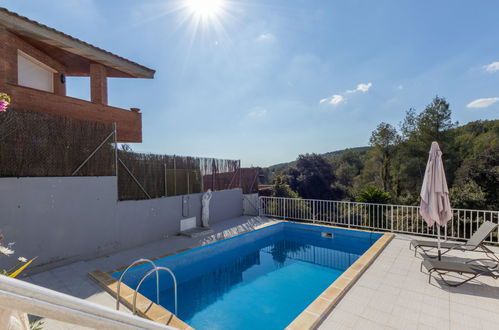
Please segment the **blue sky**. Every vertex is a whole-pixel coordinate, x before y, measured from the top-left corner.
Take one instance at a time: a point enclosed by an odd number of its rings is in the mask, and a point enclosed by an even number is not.
[[[454,120],[464,123],[475,120],[499,118],[499,1],[428,1],[399,0],[359,1],[266,0],[226,1],[220,15],[194,28],[195,18],[187,15],[188,9],[178,9],[188,0],[110,0],[104,1],[94,0],[2,0],[1,6],[156,70],[156,79],[109,79],[109,104],[123,108],[140,107],[143,114],[143,143],[131,145],[135,151],[239,159],[246,165],[264,166],[295,159],[299,153],[326,152],[344,148],[367,145],[372,130],[382,121],[397,125],[403,118],[406,110],[412,107],[419,111],[437,95],[446,97],[451,105]],[[72,96],[88,97],[88,83],[79,79],[68,79],[68,91]]]

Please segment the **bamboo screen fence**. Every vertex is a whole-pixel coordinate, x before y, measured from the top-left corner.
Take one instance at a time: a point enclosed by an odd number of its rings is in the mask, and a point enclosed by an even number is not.
[[[135,200],[202,192],[208,189],[221,190],[245,186],[245,191],[255,190],[255,180],[258,173],[258,169],[240,169],[240,161],[206,158],[137,153],[125,147],[120,150],[116,150],[113,137],[114,128],[112,124],[108,124],[74,119],[60,116],[14,109],[0,113],[0,177],[81,176],[111,176],[118,175],[118,200]]]
[[[118,156],[122,163],[120,163],[125,170],[118,170],[119,181],[118,190],[120,200],[156,198],[158,197],[179,195],[202,192],[208,189],[219,190],[234,188],[239,187],[240,183],[239,179],[235,178],[232,184],[227,184],[223,181],[222,174],[235,173],[239,167],[240,162],[236,160],[225,160],[221,159],[163,155],[137,153],[123,150],[119,150]],[[214,186],[203,186],[203,175],[214,175]],[[134,183],[135,179],[143,186],[141,188],[136,182]],[[132,173],[134,177],[129,174]]]
[[[0,177],[7,177],[70,176],[88,156],[113,130],[114,125],[81,120],[41,113],[10,109],[5,112],[0,112]],[[113,144],[108,143],[101,148],[76,175],[83,176],[98,176],[115,175],[115,161]]]

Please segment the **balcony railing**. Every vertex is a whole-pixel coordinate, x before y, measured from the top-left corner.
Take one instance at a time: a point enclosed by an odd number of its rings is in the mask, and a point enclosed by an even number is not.
[[[259,197],[259,215],[289,220],[297,220],[318,223],[323,223],[355,228],[403,233],[427,236],[437,236],[437,226],[429,227],[419,213],[419,206],[363,203],[326,200],[298,199],[274,197]],[[453,217],[441,231],[441,235],[446,239],[462,240],[468,239],[484,221],[499,223],[499,211],[459,209],[453,209]],[[487,238],[486,243],[499,244],[499,229]]]

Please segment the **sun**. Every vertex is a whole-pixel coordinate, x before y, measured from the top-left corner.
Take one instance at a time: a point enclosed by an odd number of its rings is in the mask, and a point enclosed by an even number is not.
[[[221,13],[224,10],[225,2],[224,0],[186,0],[186,6],[193,14],[202,18],[217,18]]]

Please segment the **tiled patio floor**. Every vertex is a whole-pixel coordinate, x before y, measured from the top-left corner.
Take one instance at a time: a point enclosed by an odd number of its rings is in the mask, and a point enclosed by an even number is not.
[[[320,329],[473,329],[499,329],[499,280],[484,277],[455,288],[449,287],[434,279],[428,285],[428,275],[420,272],[421,256],[415,257],[413,251],[408,248],[411,237],[404,235],[397,235],[382,253],[337,305],[322,324]],[[483,258],[484,254],[455,252],[450,259],[463,262],[465,257],[470,258]],[[499,249],[494,250],[499,254]]]
[[[421,256],[414,257],[414,253],[408,247],[411,237],[404,235],[397,235],[333,310],[319,328],[322,329],[499,329],[499,280],[485,278],[474,281],[457,288],[442,287],[435,279],[428,285],[428,276],[419,271]],[[87,276],[88,272],[97,269],[106,271],[126,265],[139,258],[146,257],[153,257],[195,246],[250,230],[272,220],[256,217],[241,217],[218,223],[212,227],[216,234],[207,237],[191,238],[177,236],[97,259],[75,263],[25,278],[25,280],[59,291],[113,308],[116,301]],[[46,319],[44,329],[87,329]],[[478,258],[481,254],[456,252],[461,262],[463,257]]]

